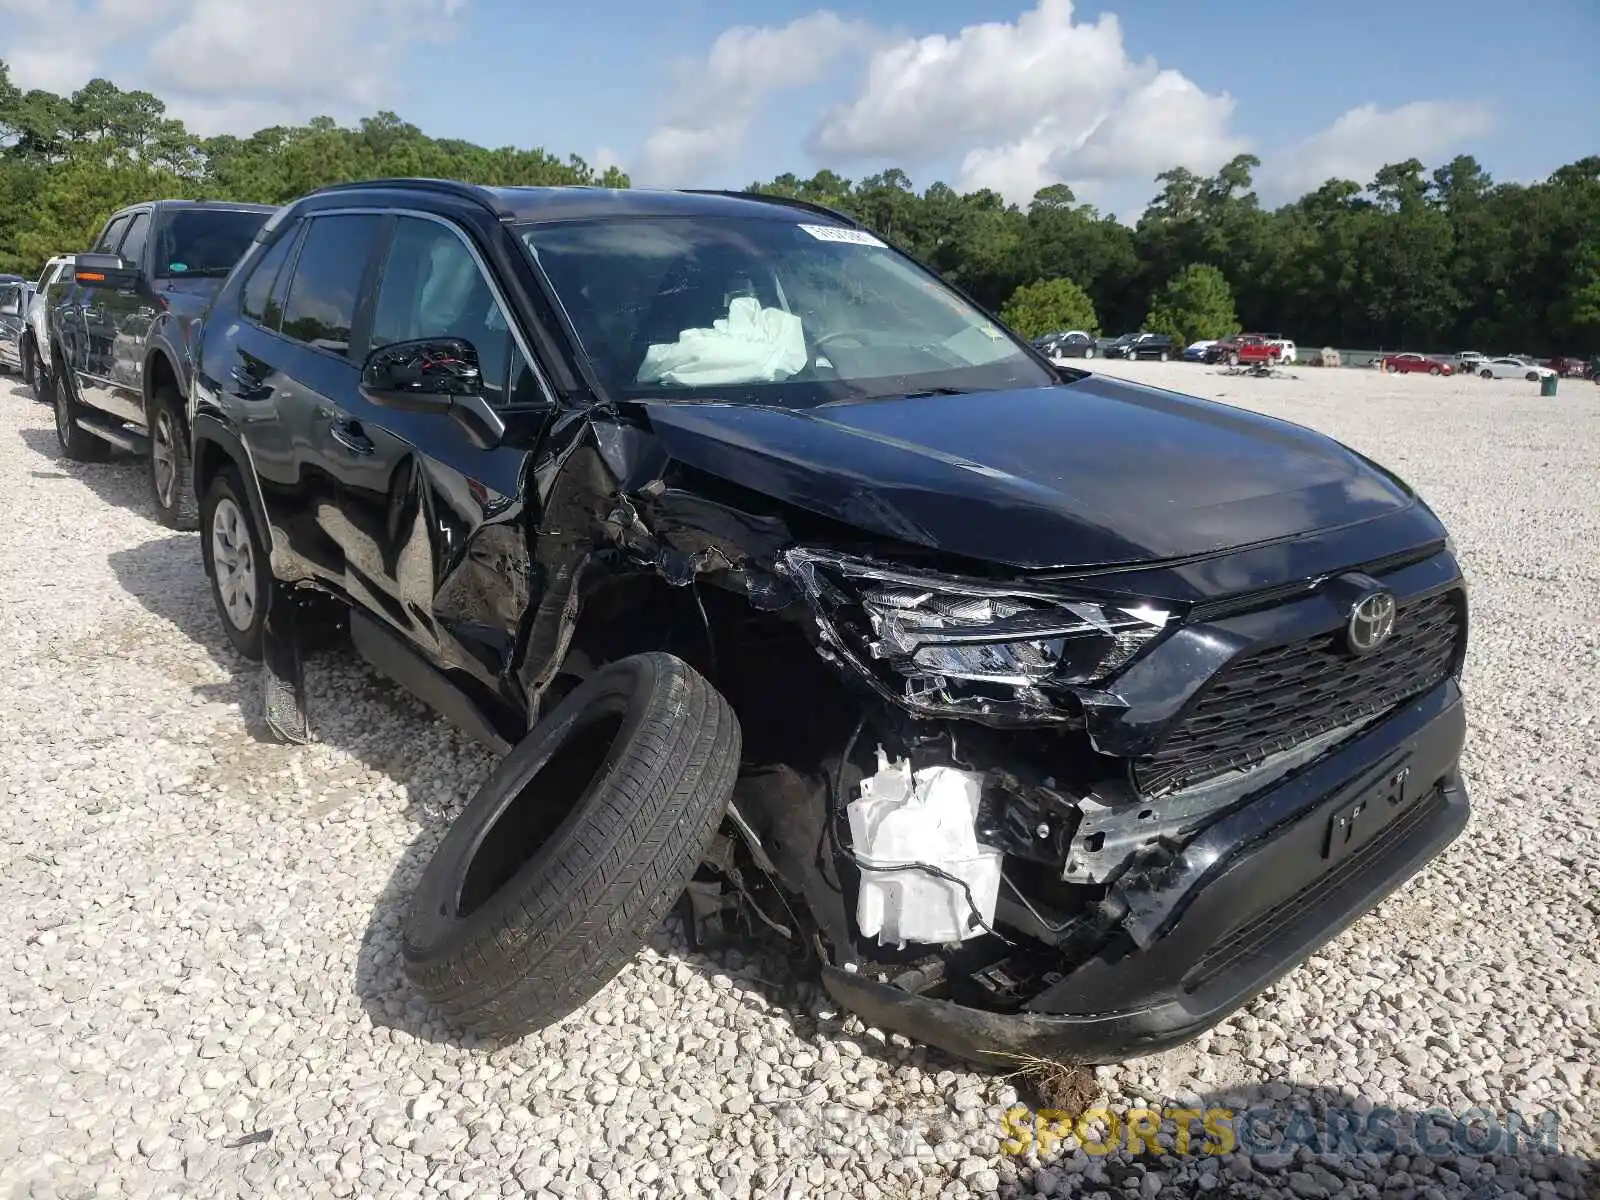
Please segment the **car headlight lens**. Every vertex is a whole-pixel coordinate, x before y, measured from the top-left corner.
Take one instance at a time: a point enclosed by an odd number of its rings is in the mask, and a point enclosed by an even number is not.
[[[829,552],[794,549],[783,560],[812,601],[825,642],[897,700],[918,712],[1050,720],[1067,717],[1052,689],[1098,682],[1114,674],[1162,632],[1173,614],[1155,606],[1058,595],[1051,592],[894,568]]]

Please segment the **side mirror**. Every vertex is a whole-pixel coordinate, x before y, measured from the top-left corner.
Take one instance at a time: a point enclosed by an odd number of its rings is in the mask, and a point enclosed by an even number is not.
[[[75,256],[74,271],[75,282],[82,285],[115,289],[131,289],[137,284],[139,273],[137,267],[129,266],[118,254],[90,253],[81,253]]]
[[[360,387],[363,396],[374,405],[412,411],[435,412],[447,411],[459,400],[469,397],[481,397],[483,390],[478,354],[474,346],[464,339],[438,338],[395,343],[373,350],[363,366]]]
[[[359,388],[364,398],[376,406],[416,412],[447,412],[477,448],[487,450],[499,445],[507,430],[501,415],[485,400],[477,350],[469,340],[454,338],[437,338],[395,343],[374,350],[364,363]]]

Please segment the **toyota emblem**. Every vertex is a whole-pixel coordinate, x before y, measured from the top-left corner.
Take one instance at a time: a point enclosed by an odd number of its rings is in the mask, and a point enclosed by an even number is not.
[[[1354,605],[1349,618],[1346,635],[1349,648],[1353,654],[1362,655],[1374,651],[1386,642],[1393,632],[1397,613],[1397,605],[1394,596],[1386,591],[1378,591],[1365,596]]]

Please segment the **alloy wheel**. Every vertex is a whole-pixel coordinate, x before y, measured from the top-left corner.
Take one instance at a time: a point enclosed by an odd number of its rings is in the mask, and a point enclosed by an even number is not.
[[[175,487],[177,476],[176,453],[176,436],[171,414],[163,409],[156,417],[151,430],[151,462],[154,485],[157,496],[163,508],[173,508]]]
[[[237,629],[244,631],[250,629],[256,614],[256,567],[251,539],[244,515],[232,498],[223,497],[216,505],[212,515],[211,539],[214,579],[225,613]]]

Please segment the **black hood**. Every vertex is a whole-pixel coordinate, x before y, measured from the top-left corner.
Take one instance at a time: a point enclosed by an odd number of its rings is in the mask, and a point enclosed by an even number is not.
[[[729,404],[648,402],[645,406],[667,453],[682,462],[813,512],[918,545],[1010,567],[1067,569],[1188,558],[1360,523],[1418,505],[1400,481],[1339,444],[1307,429],[1224,405],[1096,375],[1069,384],[1039,389],[843,402],[803,410]]]

